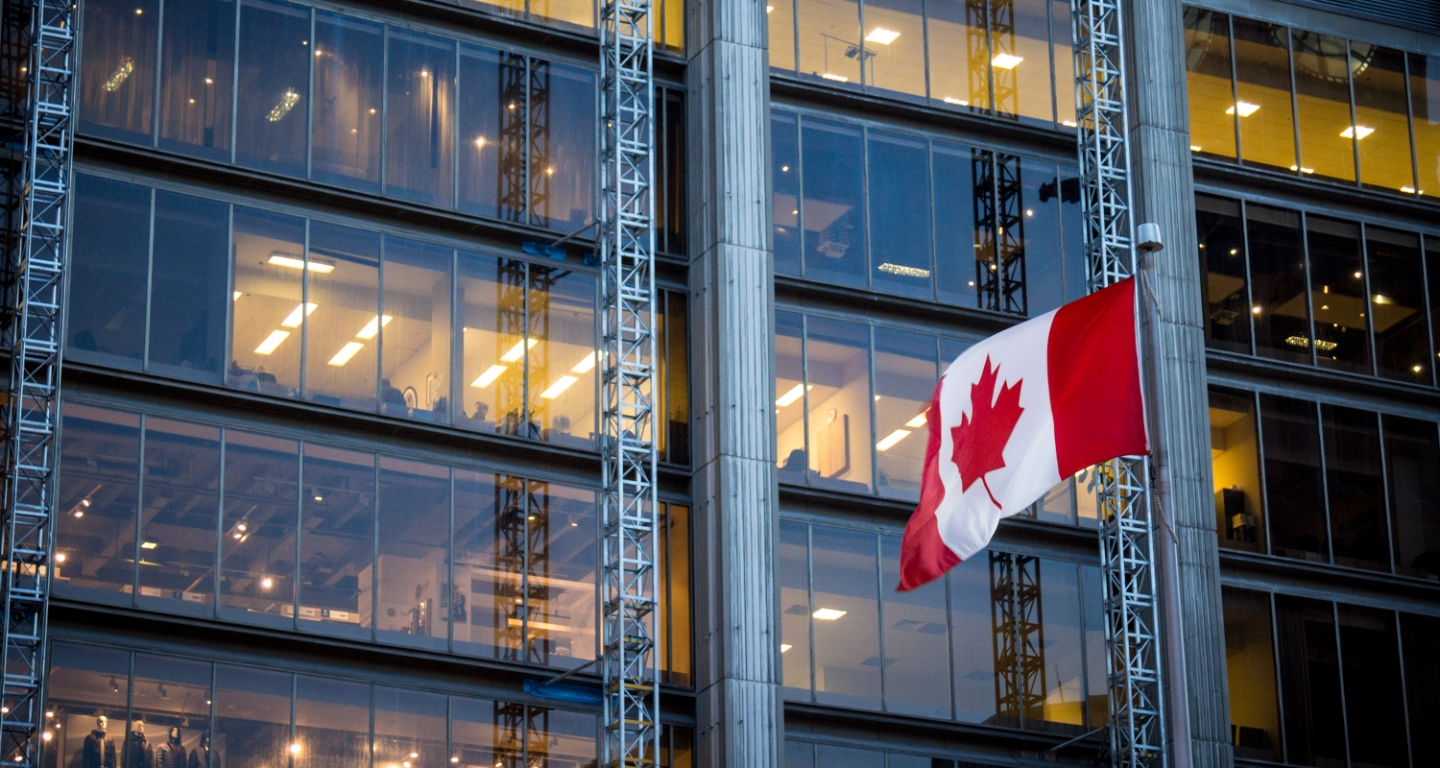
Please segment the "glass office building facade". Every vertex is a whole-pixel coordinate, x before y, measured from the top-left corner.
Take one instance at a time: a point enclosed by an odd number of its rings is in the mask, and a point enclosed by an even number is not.
[[[598,765],[599,541],[599,282],[592,226],[599,202],[598,5],[590,0],[80,0],[76,152],[44,755],[52,768],[575,768]],[[929,397],[946,366],[973,343],[1087,293],[1069,0],[665,0],[654,5],[656,290],[662,765],[911,768],[1092,764],[1110,720],[1094,475],[1082,470],[1001,527],[991,547],[924,588],[897,594],[900,535],[919,495]],[[1166,412],[1194,414],[1179,433],[1201,449],[1177,474],[1198,488],[1175,513],[1188,592],[1185,675],[1169,681],[1190,703],[1196,765],[1419,768],[1440,763],[1429,729],[1440,722],[1440,51],[1440,7],[1432,3],[1134,2],[1131,98],[1171,103],[1179,161],[1136,148],[1137,216],[1144,190],[1183,181],[1183,205],[1166,220],[1163,290],[1190,337],[1196,394],[1160,391]],[[1174,82],[1139,76],[1156,59]],[[574,670],[563,686],[535,684]]]

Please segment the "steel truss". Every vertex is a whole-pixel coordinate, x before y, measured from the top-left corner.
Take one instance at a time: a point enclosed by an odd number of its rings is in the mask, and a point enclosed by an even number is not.
[[[1041,566],[1038,558],[991,550],[989,555],[992,617],[992,639],[996,710],[1007,724],[1024,727],[1026,719],[1042,720],[1047,687],[1046,682],[1041,595]]]
[[[18,210],[8,224],[17,225],[6,265],[4,340],[10,359],[9,393],[3,409],[5,434],[4,496],[0,524],[5,561],[3,577],[3,641],[0,645],[0,761],[12,766],[38,767],[43,709],[52,525],[53,486],[61,368],[63,279],[67,255],[72,143],[72,90],[75,42],[72,0],[32,0],[20,5],[29,18],[13,28],[26,36],[17,50],[28,53],[21,73],[27,75],[24,108],[23,154],[17,188]]]
[[[600,14],[600,170],[601,196],[598,235],[601,270],[601,376],[603,499],[601,514],[602,568],[603,765],[607,768],[636,768],[658,765],[660,732],[659,719],[656,544],[658,533],[658,510],[654,480],[657,460],[653,378],[655,366],[653,244],[653,138],[652,20],[650,0],[604,0]]]
[[[1142,457],[1124,457],[1096,466],[1106,636],[1110,723],[1109,739],[1113,765],[1130,768],[1166,766],[1156,574],[1153,555],[1150,501],[1144,480],[1148,475],[1148,461]],[[1074,53],[1076,62],[1078,142],[1088,282],[1092,292],[1135,274],[1130,163],[1127,141],[1127,114],[1122,0],[1072,0]]]

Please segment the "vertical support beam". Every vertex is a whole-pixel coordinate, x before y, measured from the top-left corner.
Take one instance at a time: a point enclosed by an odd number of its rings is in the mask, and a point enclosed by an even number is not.
[[[1211,474],[1201,279],[1196,237],[1187,104],[1182,2],[1178,0],[1152,0],[1128,4],[1131,50],[1147,52],[1131,59],[1129,77],[1145,86],[1132,94],[1130,134],[1136,168],[1133,205],[1138,221],[1158,223],[1165,239],[1165,249],[1152,257],[1146,270],[1161,311],[1144,313],[1153,343],[1148,350],[1152,402],[1164,407],[1149,414],[1158,496],[1166,501],[1160,525],[1173,528],[1174,538],[1164,529],[1156,535],[1168,539],[1160,555],[1174,554],[1175,563],[1162,562],[1165,571],[1178,573],[1178,579],[1161,592],[1168,616],[1177,618],[1180,626],[1166,625],[1178,638],[1184,654],[1167,654],[1166,681],[1176,689],[1168,699],[1186,706],[1171,706],[1172,721],[1188,713],[1188,722],[1173,722],[1176,739],[1189,739],[1189,744],[1175,743],[1176,765],[1216,768],[1233,764],[1227,690],[1226,655]]]
[[[777,531],[774,428],[772,259],[768,143],[769,105],[766,4],[752,0],[688,0],[689,175],[693,386],[695,480],[697,722],[698,766],[766,768],[779,765],[782,744],[774,549]]]

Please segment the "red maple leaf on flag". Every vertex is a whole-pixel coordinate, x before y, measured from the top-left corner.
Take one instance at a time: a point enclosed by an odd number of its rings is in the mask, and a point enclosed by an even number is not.
[[[962,481],[962,492],[966,491],[978,480],[983,484],[991,500],[998,508],[1003,507],[995,498],[984,478],[987,473],[1005,467],[1003,451],[1024,409],[1019,404],[1023,379],[1003,386],[997,397],[995,391],[998,374],[998,365],[992,368],[991,361],[987,355],[984,370],[978,382],[971,385],[972,413],[963,415],[961,424],[951,429],[954,450],[952,458],[960,473]]]

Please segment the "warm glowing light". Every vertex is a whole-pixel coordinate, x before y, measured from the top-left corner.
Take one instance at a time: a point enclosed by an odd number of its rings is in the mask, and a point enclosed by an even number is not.
[[[555,399],[571,386],[578,381],[578,378],[570,375],[564,375],[553,384],[540,394],[543,399]]]
[[[273,585],[273,578],[266,576],[261,580],[260,584],[263,589],[270,589]]]
[[[48,742],[52,740],[53,736],[50,731],[46,731],[42,733],[42,740]]]
[[[882,452],[886,451],[910,435],[912,431],[905,429],[897,429],[876,444],[876,450]]]
[[[1198,145],[1190,145],[1190,150],[1193,152],[1198,152],[1202,150],[1202,147]]]
[[[1403,186],[1399,188],[1401,192],[1407,194],[1412,194],[1416,191],[1413,187],[1407,186]]]
[[[813,617],[820,620],[831,621],[837,620],[847,614],[849,611],[827,608],[821,608],[814,611]]]
[[[889,45],[900,36],[900,32],[881,27],[876,27],[873,31],[866,36],[865,41],[885,45]]]
[[[572,372],[582,374],[590,372],[595,366],[597,356],[597,352],[591,352],[572,368]]]
[[[356,338],[364,340],[369,340],[374,338],[378,332],[379,328],[387,326],[393,320],[393,316],[384,315],[383,319],[379,316],[374,317],[364,326],[360,332],[356,334]]]
[[[848,82],[849,77],[828,73],[822,73],[822,78],[838,82]]]
[[[141,548],[145,550],[153,550],[158,548],[158,543],[153,541],[142,541]]]
[[[289,747],[289,752],[293,755],[299,755],[301,752],[301,746],[298,742],[296,743],[292,743]]]
[[[490,385],[503,373],[507,370],[507,366],[495,364],[491,366],[472,382],[471,387],[484,388]]]
[[[291,335],[289,331],[275,330],[254,350],[256,354],[263,355],[269,355],[273,353],[279,345]]]
[[[782,654],[789,651],[793,646],[790,644],[783,644],[783,642],[780,646],[780,651]]]
[[[1417,364],[1412,367],[1412,371],[1419,374],[1422,370],[1422,365]]]
[[[800,384],[797,384],[776,400],[776,405],[783,408],[799,400],[807,389]],[[812,385],[808,389],[814,389]]]
[[[501,357],[502,361],[511,363],[519,361],[526,350],[533,348],[539,342],[534,339],[527,339],[517,343]]]
[[[328,274],[334,270],[334,265],[316,261],[312,261],[307,264],[302,258],[281,253],[277,251],[269,256],[268,263],[273,265],[296,269],[308,270],[323,274]]]
[[[1373,298],[1373,302],[1378,305],[1393,304],[1393,299],[1377,293]]]
[[[1353,273],[1353,277],[1356,279],[1361,279],[1362,277],[1362,272],[1358,271],[1357,271]]]
[[[1261,313],[1261,307],[1258,305],[1252,307],[1252,313],[1257,315]]]
[[[919,414],[906,423],[906,426],[913,429],[924,427],[927,421],[928,408],[927,410]]]
[[[122,56],[119,64],[116,69],[106,81],[104,85],[105,92],[114,92],[118,90],[133,72],[134,68],[134,62],[132,58],[128,56]]]
[[[338,367],[343,366],[349,362],[364,346],[362,343],[352,341],[346,343],[328,362],[329,365]]]
[[[1062,123],[1063,126],[1071,128],[1075,128],[1079,126],[1075,121],[1067,120],[1063,120]]]
[[[1375,129],[1371,127],[1360,125],[1356,125],[1351,127],[1347,127],[1340,135],[1345,138],[1355,138],[1357,141],[1363,139],[1373,133]]]
[[[300,101],[300,94],[292,88],[287,88],[280,99],[270,111],[267,116],[268,122],[278,122],[284,118],[294,107]]]
[[[1251,115],[1259,109],[1260,105],[1241,100],[1238,100],[1235,105],[1226,110],[1226,115],[1234,115],[1238,112],[1241,117],[1247,117]]]
[[[243,291],[234,291],[232,295],[232,301],[236,301],[243,296]]]
[[[947,104],[962,106],[968,106],[969,104],[968,100],[959,99],[954,97],[947,96],[942,100]]]
[[[67,556],[64,552],[55,554],[55,559],[57,563],[63,563],[67,560]]]
[[[74,515],[77,519],[85,517],[83,510],[75,510]]]
[[[1017,56],[1007,53],[1001,53],[992,58],[992,65],[998,68],[1010,70],[1014,68],[1023,61],[1023,57]]]
[[[478,136],[474,141],[475,146],[479,149],[483,149],[487,142],[486,138],[483,136]]]
[[[295,328],[300,326],[302,321],[302,306],[304,310],[304,316],[308,316],[314,312],[318,305],[314,303],[307,303],[303,305],[298,304],[282,322],[282,327]]]

